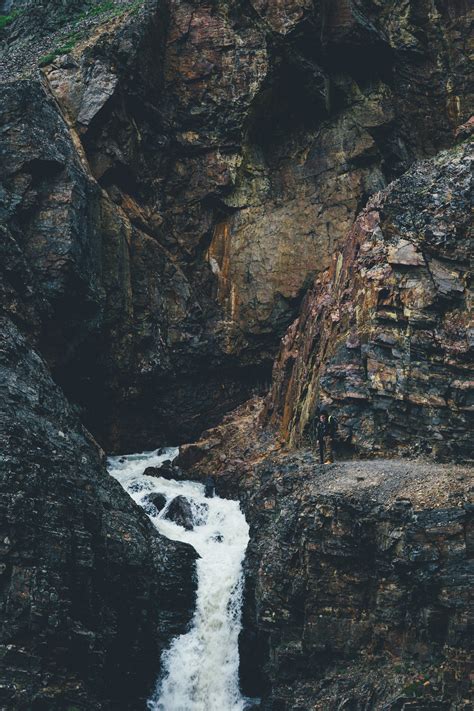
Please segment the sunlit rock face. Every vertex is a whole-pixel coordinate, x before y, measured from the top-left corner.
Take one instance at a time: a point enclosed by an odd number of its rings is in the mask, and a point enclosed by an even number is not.
[[[357,220],[342,251],[335,254],[331,268],[319,277],[305,300],[300,315],[285,335],[274,369],[274,381],[267,402],[267,419],[280,427],[283,435],[293,444],[304,441],[306,429],[317,405],[328,405],[341,421],[341,436],[350,449],[366,454],[429,453],[443,459],[470,459],[471,453],[470,433],[472,425],[471,374],[472,348],[469,317],[468,255],[473,245],[468,206],[471,192],[472,145],[468,138],[461,145],[417,166],[370,201]]]
[[[41,284],[55,282],[55,301],[39,319],[35,330],[44,333],[44,352],[67,393],[82,406],[85,419],[104,444],[119,450],[155,439],[188,440],[269,380],[271,363],[281,336],[294,318],[309,283],[331,263],[332,253],[342,247],[355,217],[368,199],[416,160],[450,144],[454,128],[469,118],[471,107],[465,41],[469,7],[463,2],[386,4],[361,2],[310,3],[306,2],[193,4],[151,1],[140,6],[118,3],[114,11],[92,14],[89,3],[34,3],[3,31],[7,53],[1,69],[2,82],[13,82],[1,105],[11,126],[23,119],[21,144],[9,139],[5,162],[17,167],[3,178],[9,201],[8,222],[28,270],[42,271]],[[44,293],[35,286],[29,297],[37,312]],[[54,133],[61,137],[56,154],[47,156]],[[48,180],[37,187],[35,175],[46,170],[49,165]],[[39,82],[37,62],[52,52],[55,56],[43,65]],[[32,165],[26,151],[44,156]],[[14,80],[28,77],[29,87]],[[62,244],[60,259],[52,258]]]

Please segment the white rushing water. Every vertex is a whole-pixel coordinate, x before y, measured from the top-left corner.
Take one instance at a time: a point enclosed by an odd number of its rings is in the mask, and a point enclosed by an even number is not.
[[[215,497],[205,498],[203,484],[185,481],[181,482],[142,474],[147,466],[160,466],[164,460],[175,458],[178,452],[176,448],[119,457],[111,457],[108,461],[109,471],[139,505],[143,507],[158,530],[168,538],[191,544],[200,556],[196,563],[197,573],[197,592],[196,609],[188,632],[174,639],[162,659],[162,673],[153,696],[148,702],[149,711],[242,711],[247,705],[239,690],[239,661],[238,638],[241,627],[241,614],[243,583],[242,565],[249,538],[249,528],[238,502]],[[170,503],[178,495],[184,496],[191,503],[194,526],[193,530],[188,530],[165,518]],[[159,512],[149,502],[147,497],[155,492],[166,496],[166,506]]]

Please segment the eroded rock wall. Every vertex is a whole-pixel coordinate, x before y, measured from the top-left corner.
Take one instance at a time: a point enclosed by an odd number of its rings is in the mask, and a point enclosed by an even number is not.
[[[292,445],[303,441],[316,406],[328,406],[341,421],[340,439],[350,450],[367,454],[382,453],[391,456],[399,452],[426,453],[442,459],[472,459],[472,345],[470,327],[470,276],[469,255],[473,247],[469,208],[472,191],[472,143],[468,137],[458,147],[417,165],[368,202],[350,233],[343,250],[334,255],[332,267],[320,277],[306,297],[300,315],[287,332],[274,368],[274,381],[267,402],[267,421],[276,425]]]
[[[468,709],[472,692],[469,679],[472,651],[470,590],[473,578],[473,473],[471,467],[417,460],[358,460],[320,466],[318,453],[308,447],[292,451],[273,433],[261,425],[262,400],[257,399],[238,409],[199,441],[182,449],[179,460],[185,468],[185,476],[201,480],[212,473],[218,494],[240,499],[250,525],[250,542],[246,559],[246,588],[241,649],[241,681],[247,694],[262,697],[262,708],[269,711],[351,710]]]
[[[26,244],[27,260],[54,251],[64,238],[60,220],[53,225],[39,203],[57,204],[69,192],[69,208],[80,227],[68,240],[78,245],[88,265],[64,291],[71,302],[48,317],[55,332],[44,339],[44,351],[66,393],[81,404],[86,421],[105,445],[121,450],[152,441],[188,440],[267,382],[278,341],[297,312],[303,295],[314,276],[329,265],[332,253],[343,244],[354,219],[366,200],[416,160],[451,143],[454,128],[467,119],[472,108],[466,46],[470,14],[468,3],[322,3],[293,2],[273,4],[233,2],[193,3],[150,0],[144,3],[116,2],[113,8],[92,2],[31,4],[2,32],[3,82],[28,77],[33,84],[25,130],[24,146],[44,154],[53,132],[45,127],[45,106],[57,115],[46,122],[60,134],[70,133],[70,144],[61,158],[48,157],[55,189],[43,186],[33,209],[23,202],[22,186],[30,182],[31,170],[14,140],[4,159],[16,167],[16,183],[6,185],[11,207],[8,216]],[[19,102],[14,83],[5,99],[10,121],[18,121],[27,104]],[[48,266],[64,284],[71,270],[69,258]],[[65,158],[83,168],[73,176],[58,167]],[[41,78],[36,67],[41,56]]]
[[[136,709],[144,705],[158,674],[160,654],[171,638],[185,630],[194,608],[194,551],[187,545],[173,543],[158,535],[144,513],[108,474],[96,443],[82,425],[49,374],[45,363],[13,325],[2,317],[0,355],[2,410],[0,422],[2,440],[0,554],[2,632],[0,647],[0,706],[5,709],[62,711],[66,708],[91,709]]]
[[[470,693],[469,589],[472,572],[472,506],[469,502],[469,471],[402,462],[354,462],[335,465],[324,470],[310,454],[268,461],[253,468],[254,493],[246,503],[253,533],[248,558],[248,587],[247,632],[242,639],[243,658],[260,649],[243,678],[264,688],[263,708],[282,711],[349,708],[360,709],[409,709],[414,702],[422,709],[433,709],[440,705],[453,709],[468,708]],[[262,666],[263,680],[255,674],[257,659]]]

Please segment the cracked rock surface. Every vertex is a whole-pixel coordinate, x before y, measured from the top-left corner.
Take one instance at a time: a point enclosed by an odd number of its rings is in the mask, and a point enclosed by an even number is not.
[[[469,709],[472,690],[469,677],[472,651],[470,621],[470,591],[473,583],[474,475],[471,466],[408,459],[343,461],[320,466],[317,452],[305,447],[292,452],[274,432],[261,426],[262,400],[257,399],[236,410],[195,444],[183,447],[179,458],[188,476],[201,481],[212,472],[218,494],[240,499],[250,525],[250,542],[246,560],[246,588],[243,632],[241,636],[241,676],[246,694],[263,697],[261,708],[270,711],[302,711],[347,708],[401,710]]]
[[[34,2],[8,4],[17,14],[0,32],[2,109],[5,132],[3,188],[9,208],[4,218],[28,270],[40,274],[38,293],[28,295],[36,311],[48,302],[42,351],[69,398],[81,405],[84,421],[108,450],[123,451],[142,446],[190,440],[252,394],[265,390],[279,340],[296,316],[308,285],[330,265],[333,252],[342,248],[355,218],[368,199],[416,161],[452,144],[454,133],[472,114],[467,42],[470,14],[469,4],[460,1],[388,3],[339,0],[329,3],[296,0],[274,3],[225,1],[193,4],[182,0]],[[38,173],[49,175],[38,187]]]
[[[320,277],[306,297],[300,315],[285,335],[274,369],[274,378],[267,404],[268,421],[280,427],[281,434],[293,443],[304,440],[315,406],[324,405],[336,413],[341,425],[341,439],[353,450],[366,454],[407,452],[432,455],[443,460],[469,460],[472,456],[472,338],[470,316],[471,289],[468,255],[473,246],[469,207],[472,190],[472,142],[468,139],[457,147],[417,165],[370,201],[353,226],[343,250],[334,254],[332,267]]]

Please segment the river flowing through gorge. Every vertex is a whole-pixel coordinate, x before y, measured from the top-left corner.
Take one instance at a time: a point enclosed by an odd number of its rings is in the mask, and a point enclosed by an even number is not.
[[[250,701],[242,696],[239,686],[239,655],[238,640],[241,627],[241,614],[243,590],[243,575],[242,566],[249,538],[249,527],[237,501],[223,499],[216,496],[206,499],[203,485],[195,482],[171,480],[142,473],[148,467],[160,467],[164,461],[172,459],[179,453],[175,447],[137,454],[110,457],[108,461],[109,472],[146,512],[159,532],[168,538],[190,544],[200,554],[196,564],[197,586],[196,607],[189,631],[173,640],[162,656],[162,671],[154,693],[147,703],[149,711],[243,711]],[[172,504],[177,498],[187,509],[190,520],[181,525],[169,518]]]

